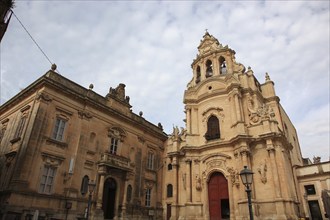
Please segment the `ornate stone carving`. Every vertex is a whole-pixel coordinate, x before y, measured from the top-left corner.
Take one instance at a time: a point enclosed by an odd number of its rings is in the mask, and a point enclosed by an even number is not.
[[[225,170],[227,170],[226,167],[226,162],[224,160],[220,160],[218,159],[216,160],[212,160],[208,162],[207,161],[207,165],[206,163],[208,169],[217,168],[221,168]]]
[[[240,155],[241,155],[244,156],[242,155],[248,156],[250,154],[250,150],[249,150],[248,146],[244,145],[240,147],[239,151]]]
[[[121,142],[123,142],[125,137],[126,137],[126,135],[123,129],[122,129],[118,127],[111,127],[113,128],[109,128],[108,131],[108,136],[111,137],[117,138],[120,139]]]
[[[319,156],[314,156],[313,159],[313,164],[317,164],[321,162],[321,157]]]
[[[233,64],[234,62],[234,73],[244,73],[246,69],[244,65],[240,63],[236,63],[234,60]]]
[[[152,189],[154,185],[155,184],[153,180],[145,179],[145,184],[146,188],[145,189],[149,188]]]
[[[223,161],[225,161],[227,159],[231,159],[231,156],[228,155],[223,153],[217,152],[219,153],[215,153],[209,154],[207,155],[202,158],[201,159],[201,160],[204,164],[206,161],[211,159],[212,157],[212,160],[216,160],[219,159]]]
[[[138,136],[138,141],[143,144],[145,143],[145,138],[141,136]]]
[[[237,159],[239,155],[239,150],[235,150],[234,153],[234,157]]]
[[[234,186],[238,187],[240,183],[239,177],[239,173],[238,170],[233,168],[234,167],[229,167],[227,170],[230,174],[232,186]]]
[[[260,164],[257,170],[258,170],[258,172],[260,175],[261,182],[265,184],[267,181],[267,174],[266,176],[267,170],[267,165],[265,160],[262,164],[261,162]]]
[[[220,118],[223,122],[223,120],[225,116],[223,112],[223,109],[219,107],[212,107],[210,108],[209,108],[205,111],[202,113],[203,119],[202,121],[204,122],[208,119],[210,115],[214,115],[219,117],[217,118]]]
[[[248,102],[248,106],[249,114],[250,124],[253,125],[259,124],[262,120],[266,120],[273,119],[275,116],[275,114],[273,110],[270,106],[264,104],[260,107],[258,107],[256,103],[254,103],[253,99],[250,97],[249,96]]]
[[[188,82],[186,86],[188,88],[186,89],[192,88],[194,84],[193,85],[194,81],[194,78],[193,78],[189,81],[191,82]]]
[[[187,130],[182,127],[181,128],[180,127],[181,131],[179,129],[176,125],[174,128],[173,126],[173,131],[171,135],[170,134],[170,138],[174,141],[181,141],[186,139],[187,131]]]
[[[206,31],[206,32],[203,37],[203,39],[200,44],[198,48],[199,51],[199,55],[201,55],[211,51],[220,49],[225,48],[219,42],[218,40],[211,35]],[[228,47],[227,45],[226,48]]]
[[[42,154],[41,152],[42,158],[44,162],[44,163],[48,165],[57,167],[61,165],[62,161],[64,161],[65,158],[62,156],[60,156],[52,154],[46,152],[42,152]]]
[[[36,98],[38,101],[42,101],[48,103],[48,102],[52,101],[52,97],[51,99],[50,96],[42,92],[38,92],[36,96]]]
[[[106,97],[109,98],[109,97],[113,97],[118,99],[129,104],[130,98],[129,96],[125,96],[125,84],[121,83],[115,88],[110,87],[109,92]]]
[[[89,112],[82,110],[84,111],[78,111],[78,116],[82,119],[87,119],[88,120],[92,118],[93,117]]]

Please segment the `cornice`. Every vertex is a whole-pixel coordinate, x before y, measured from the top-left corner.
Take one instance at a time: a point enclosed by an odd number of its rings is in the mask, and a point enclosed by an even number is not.
[[[244,142],[249,143],[255,141],[255,138],[251,137],[253,136],[245,135],[237,135],[237,136],[229,140],[225,141],[222,140],[218,141],[210,141],[210,142],[200,146],[192,146],[186,145],[188,146],[184,146],[179,150],[185,154],[187,152],[195,152],[199,153],[203,151],[212,150],[210,149],[217,148],[233,146],[237,143],[244,141]]]
[[[184,101],[183,99],[184,104],[196,104],[201,102],[207,99],[217,96],[225,95],[230,93],[234,90],[236,89],[240,90],[241,89],[240,84],[236,83],[228,86],[225,89],[221,90],[214,90],[210,93],[205,93],[201,95],[196,98],[188,98],[185,96],[194,96],[195,93],[188,94],[186,89],[184,96]]]
[[[49,69],[49,71],[20,92],[1,106],[0,107],[0,114],[5,111],[6,111],[14,106],[19,102],[25,98],[33,94],[37,95],[36,91],[44,87],[52,88],[59,93],[61,93],[71,98],[73,97],[77,100],[93,107],[108,114],[121,120],[125,121],[143,129],[155,135],[159,138],[164,141],[167,139],[167,135],[162,131],[155,125],[149,122],[142,117],[137,115],[130,111],[129,116],[108,106],[107,105],[107,98],[100,95],[89,89],[83,87],[76,83],[53,71]],[[123,105],[130,109],[130,105],[126,103]],[[118,101],[122,102],[121,100]]]
[[[208,58],[213,55],[218,55],[218,54],[220,55],[227,52],[228,51],[234,54],[235,54],[235,51],[231,49],[227,46],[226,46],[220,49],[213,50],[206,53],[204,53],[201,55],[197,55],[195,59],[193,61],[191,65],[192,69],[195,64],[196,64],[201,60],[205,58]]]

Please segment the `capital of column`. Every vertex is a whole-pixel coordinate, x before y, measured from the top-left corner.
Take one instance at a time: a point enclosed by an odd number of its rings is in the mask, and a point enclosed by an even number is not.
[[[275,148],[274,145],[270,144],[271,145],[267,145],[266,150],[269,152],[275,152]]]
[[[274,152],[275,150],[275,148],[273,144],[272,140],[268,139],[270,140],[266,140],[266,150],[269,152]]]
[[[234,97],[240,98],[240,93],[239,95],[238,91],[235,91],[233,94]]]
[[[186,110],[191,110],[193,108],[189,106],[185,106],[185,110],[188,111]]]
[[[243,156],[248,156],[250,154],[250,150],[249,150],[248,146],[244,145],[246,146],[241,146],[241,150],[240,148],[239,152],[242,156],[245,155]]]
[[[99,175],[105,175],[107,171],[107,170],[106,166],[99,166],[97,172]]]
[[[189,164],[193,161],[191,159],[187,159],[186,161],[185,159],[185,163]]]
[[[179,167],[179,163],[172,163],[172,167],[176,169],[177,168]]]
[[[201,163],[200,162],[200,160],[198,159],[194,159],[194,163],[197,164]]]

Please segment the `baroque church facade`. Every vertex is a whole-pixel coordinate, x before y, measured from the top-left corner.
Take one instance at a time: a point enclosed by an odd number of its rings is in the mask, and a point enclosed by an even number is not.
[[[246,220],[249,215],[245,188],[238,175],[245,165],[254,172],[252,187],[252,204],[254,218],[259,220],[270,219],[296,219],[309,216],[314,219],[323,219],[324,207],[320,197],[321,189],[330,190],[329,164],[311,165],[305,170],[296,131],[289,118],[283,109],[275,92],[274,84],[266,72],[265,82],[260,85],[250,67],[246,68],[235,60],[235,51],[221,43],[206,31],[198,47],[198,53],[191,66],[193,74],[192,80],[187,84],[183,99],[186,115],[184,128],[174,127],[171,134],[164,133],[161,124],[155,125],[144,119],[142,111],[138,115],[132,112],[129,98],[125,93],[125,84],[120,84],[104,96],[95,93],[92,86],[85,88],[56,73],[56,66],[0,107],[0,220],[33,219],[61,220],[68,219],[106,219],[227,220]],[[304,196],[306,186],[314,185],[319,188],[309,197]],[[310,209],[309,199],[318,204],[320,215]],[[314,178],[315,169],[319,171],[319,175]],[[95,187],[89,192],[88,185]]]
[[[174,219],[179,219],[183,216],[188,219],[219,219],[244,219],[248,214],[248,208],[245,188],[239,177],[239,173],[245,165],[255,172],[252,187],[252,195],[254,214],[258,219],[295,219],[299,212],[299,196],[297,192],[297,179],[295,175],[295,169],[303,164],[296,131],[279,102],[279,98],[275,95],[274,84],[266,72],[265,83],[260,84],[249,67],[246,71],[245,66],[235,61],[235,52],[227,46],[223,46],[210,34],[206,32],[198,48],[198,54],[192,63],[193,77],[188,84],[184,94],[184,99],[186,118],[186,128],[175,130],[169,139],[165,148],[166,162],[170,168],[165,173],[164,183],[169,189],[173,188],[173,196],[166,197],[167,210],[171,209]]]

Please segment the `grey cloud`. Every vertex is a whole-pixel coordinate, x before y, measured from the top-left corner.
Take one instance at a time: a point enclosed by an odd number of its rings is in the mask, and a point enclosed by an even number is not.
[[[324,108],[329,111],[329,71],[329,5],[325,2],[306,1],[280,2],[273,1],[257,2],[202,2],[194,1],[134,2],[106,1],[97,2],[71,1],[67,2],[59,1],[18,1],[15,12],[49,56],[57,65],[61,74],[86,87],[93,82],[95,91],[103,95],[107,93],[110,86],[114,87],[121,82],[126,84],[127,93],[130,97],[134,112],[144,111],[145,118],[155,123],[162,122],[166,132],[170,132],[173,124],[183,126],[184,117],[182,99],[184,90],[192,75],[190,65],[197,52],[197,48],[206,28],[223,44],[227,44],[236,51],[236,60],[246,66],[251,66],[260,82],[264,82],[264,73],[268,71],[275,84],[277,93],[280,97],[282,104],[297,127],[304,156],[310,156],[310,144],[317,145],[314,135],[305,136],[306,128],[316,120],[313,114],[315,108]],[[50,67],[49,63],[38,50],[14,18],[1,44],[1,104],[18,92],[17,79],[21,80],[18,87],[25,87],[46,72]],[[325,146],[327,141],[320,143],[319,153],[327,154],[321,146]],[[329,136],[323,134],[317,137],[328,140]]]

